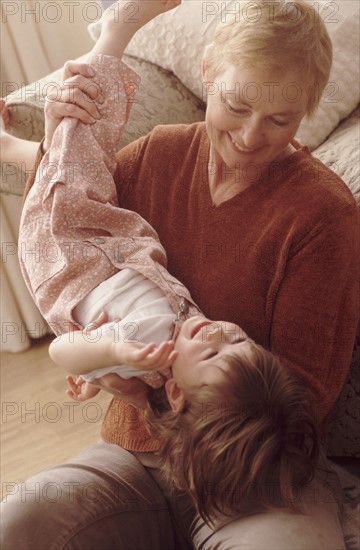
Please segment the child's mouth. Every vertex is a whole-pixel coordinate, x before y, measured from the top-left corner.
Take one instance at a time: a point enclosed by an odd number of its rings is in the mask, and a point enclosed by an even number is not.
[[[209,321],[203,321],[196,324],[196,325],[191,332],[190,336],[192,340],[194,337],[203,327],[208,325],[212,323]]]

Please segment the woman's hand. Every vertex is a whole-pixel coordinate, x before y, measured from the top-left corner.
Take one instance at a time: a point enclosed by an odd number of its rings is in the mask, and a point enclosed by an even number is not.
[[[43,147],[46,152],[49,148],[56,128],[64,117],[72,117],[80,120],[85,123],[93,123],[101,117],[96,106],[95,100],[99,101],[100,88],[92,82],[93,70],[89,64],[72,61],[67,61],[64,66],[62,76],[63,86],[55,86],[49,87],[45,103],[45,139]]]

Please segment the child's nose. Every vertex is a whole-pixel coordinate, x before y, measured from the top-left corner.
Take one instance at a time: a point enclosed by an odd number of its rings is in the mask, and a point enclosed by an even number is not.
[[[217,323],[213,325],[211,325],[211,330],[208,331],[207,336],[207,341],[210,342],[214,342],[223,338],[223,327]]]

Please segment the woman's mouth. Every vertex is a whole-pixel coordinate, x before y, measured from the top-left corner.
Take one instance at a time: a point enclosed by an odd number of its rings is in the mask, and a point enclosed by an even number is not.
[[[251,149],[242,147],[239,143],[232,138],[230,134],[228,134],[229,137],[234,150],[235,150],[240,153],[244,154],[248,154],[250,155],[258,151],[258,147],[257,149]]]

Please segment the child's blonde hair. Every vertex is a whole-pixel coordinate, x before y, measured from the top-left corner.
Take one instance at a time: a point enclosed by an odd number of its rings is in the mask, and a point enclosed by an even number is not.
[[[237,3],[239,10],[234,16],[227,15],[217,28],[212,42],[205,48],[204,59],[208,71],[207,78],[211,80],[220,75],[226,63],[234,65],[273,71],[276,79],[276,72],[282,74],[289,70],[297,71],[308,86],[306,92],[308,96],[307,113],[308,117],[313,113],[329,78],[332,61],[332,44],[323,20],[316,11],[316,4],[313,8],[310,3],[303,0],[278,0],[274,2],[267,0],[258,0]]]
[[[230,368],[224,375],[223,381],[215,385],[194,388],[186,398],[186,403],[182,413],[174,413],[159,390],[152,390],[152,396],[146,414],[151,432],[161,438],[163,445],[160,452],[164,475],[181,490],[185,490],[190,496],[198,512],[208,524],[218,514],[231,516],[257,512],[276,507],[287,507],[295,512],[301,510],[298,489],[313,478],[320,451],[320,432],[315,416],[315,408],[311,393],[290,367],[284,367],[276,356],[255,344],[251,344],[251,359],[234,355],[224,357]]]

